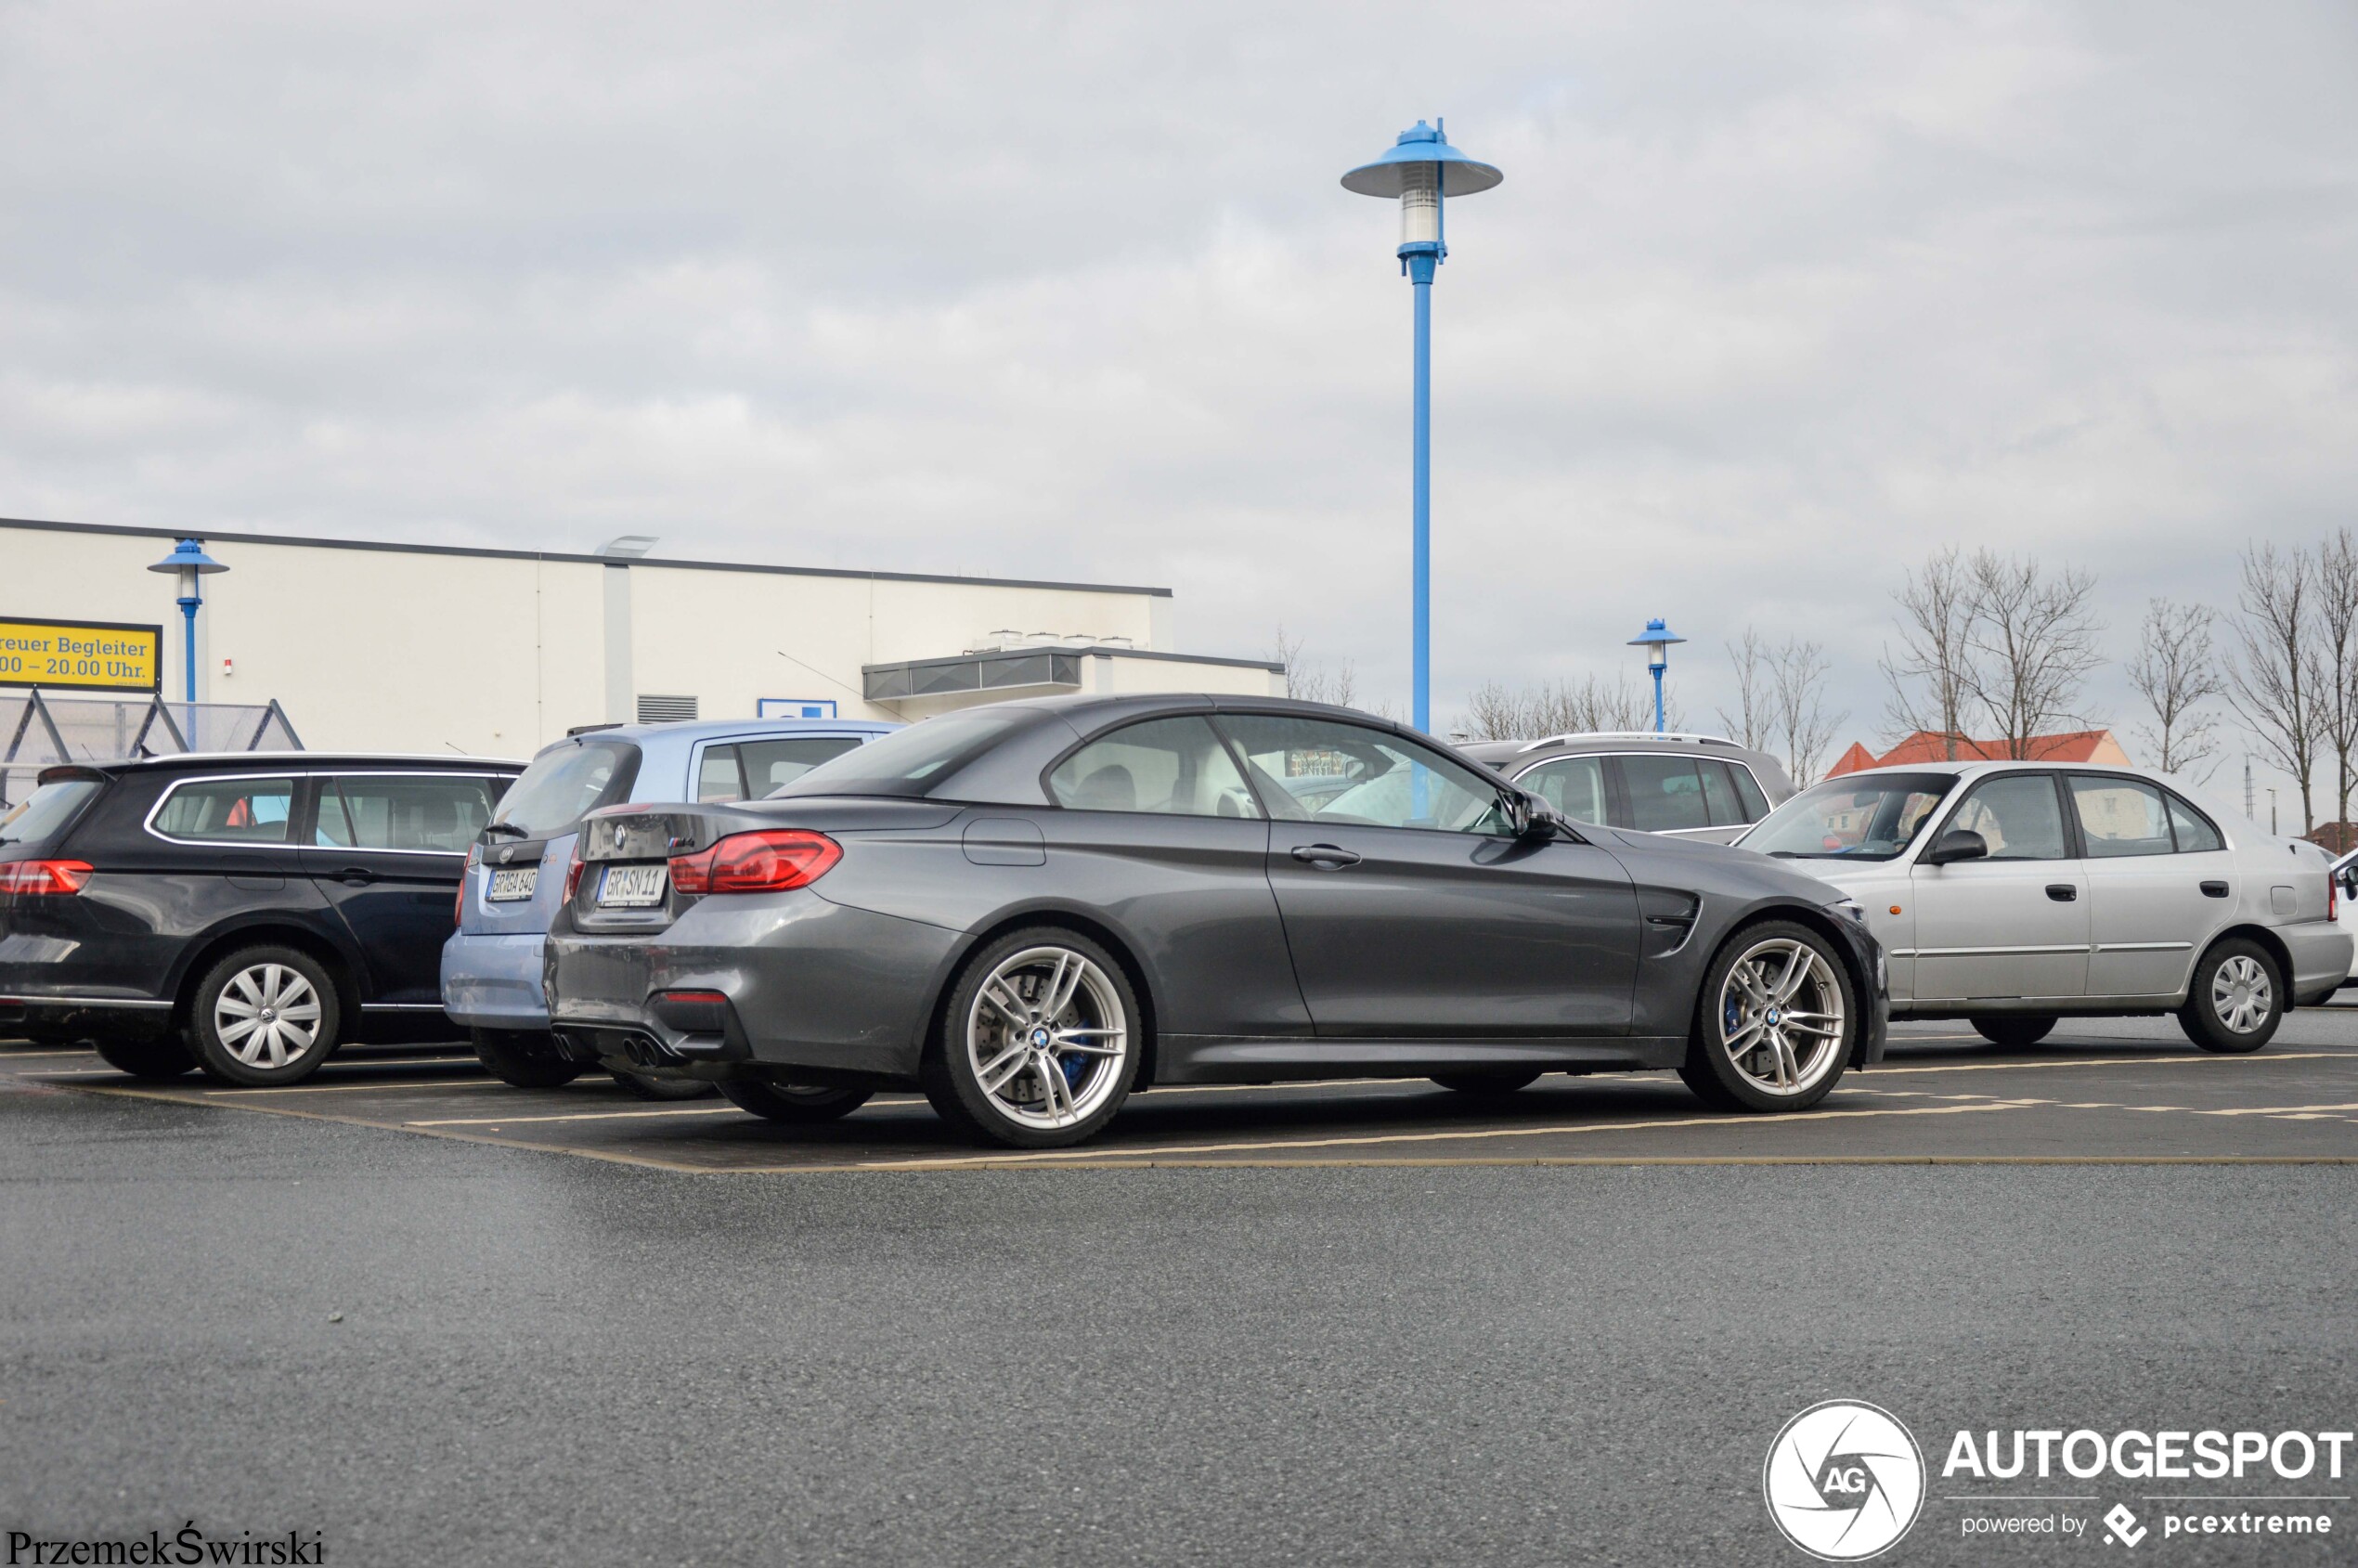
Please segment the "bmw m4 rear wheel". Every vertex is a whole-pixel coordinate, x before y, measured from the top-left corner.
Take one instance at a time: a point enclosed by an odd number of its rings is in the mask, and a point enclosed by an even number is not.
[[[952,990],[922,1076],[928,1099],[945,1119],[1002,1145],[1023,1147],[1056,1147],[1080,1142],[1100,1130],[1119,1109],[1135,1078],[1141,1047],[1139,1005],[1122,969],[1097,943],[1059,927],[1017,931],[991,944],[970,960]]]
[[[1851,980],[1827,939],[1796,922],[1770,922],[1743,928],[1730,939],[1706,971],[1681,1077],[1704,1102],[1728,1110],[1786,1111],[1804,1108],[1823,1099],[1842,1074],[1856,1043],[1859,1014]]]

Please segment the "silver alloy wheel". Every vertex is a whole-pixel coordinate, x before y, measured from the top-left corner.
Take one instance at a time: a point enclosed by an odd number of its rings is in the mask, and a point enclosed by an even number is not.
[[[321,1019],[321,1001],[309,980],[301,972],[282,964],[264,963],[238,971],[220,991],[214,1008],[214,1027],[220,1043],[241,1063],[253,1068],[278,1069],[298,1058],[317,1042]]]
[[[2265,967],[2254,957],[2239,953],[2229,956],[2215,971],[2210,993],[2213,1009],[2224,1027],[2236,1034],[2251,1033],[2264,1022],[2272,1010],[2273,990]]]
[[[1066,1128],[1089,1118],[1114,1094],[1129,1046],[1127,1021],[1120,992],[1108,976],[1088,957],[1069,948],[1050,945],[1022,950],[998,964],[978,990],[965,1026],[965,1050],[976,1082],[1007,1121],[1041,1131]]]
[[[1823,955],[1804,941],[1781,937],[1761,940],[1743,952],[1727,973],[1719,999],[1720,1044],[1731,1065],[1752,1086],[1768,1095],[1794,1097],[1811,1089],[1838,1065],[1845,1030],[1845,1009],[1841,984]]]

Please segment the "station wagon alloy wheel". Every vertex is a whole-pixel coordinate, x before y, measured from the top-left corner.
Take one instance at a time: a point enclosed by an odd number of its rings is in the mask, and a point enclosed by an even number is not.
[[[267,962],[239,971],[219,992],[214,1005],[214,1027],[223,1045],[240,1061],[253,1068],[282,1069],[317,1043],[323,1012],[317,989],[303,975],[284,965]]]

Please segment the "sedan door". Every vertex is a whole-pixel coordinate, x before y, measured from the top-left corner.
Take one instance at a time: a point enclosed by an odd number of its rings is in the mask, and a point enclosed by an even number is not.
[[[2196,952],[2235,906],[2232,862],[2214,830],[2188,807],[2173,808],[2159,786],[2124,775],[2072,773],[2066,778],[2085,848],[2091,892],[2092,948],[2088,989],[2092,995],[2138,998],[2172,997],[2183,991]],[[2184,853],[2173,830],[2172,814],[2182,817]]]
[[[1916,939],[1914,998],[1919,1002],[2083,998],[2087,991],[2091,924],[2088,877],[2066,828],[2060,780],[2047,771],[2009,771],[1976,784],[1938,830],[1919,839],[1927,848],[1958,828],[1980,834],[1989,847],[1988,857],[1927,866],[1920,857],[1910,875]]]
[[[1247,758],[1253,784],[1273,812],[1267,864],[1297,977],[1319,1037],[1360,1039],[1537,1039],[1626,1034],[1630,1025],[1639,925],[1635,890],[1618,861],[1595,846],[1565,840],[1520,840],[1505,836],[1496,783],[1399,733],[1321,719],[1223,713],[1218,721]],[[1325,775],[1349,780],[1339,792],[1303,791],[1301,781]]]
[[[422,772],[354,772],[320,777],[303,861],[305,870],[337,912],[369,965],[371,1001],[378,1005],[440,1007],[440,950],[453,928],[453,911],[468,849],[487,822],[507,780],[492,774]]]

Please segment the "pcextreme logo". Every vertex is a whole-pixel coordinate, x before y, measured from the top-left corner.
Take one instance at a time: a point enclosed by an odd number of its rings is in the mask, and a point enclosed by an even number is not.
[[[1926,1472],[1921,1451],[1908,1430],[1885,1409],[1860,1401],[1833,1400],[1809,1407],[1787,1421],[1771,1445],[1763,1472],[1764,1497],[1772,1520],[1794,1547],[1822,1561],[1847,1562],[1872,1558],[1898,1542],[1915,1523],[1924,1497]]]

